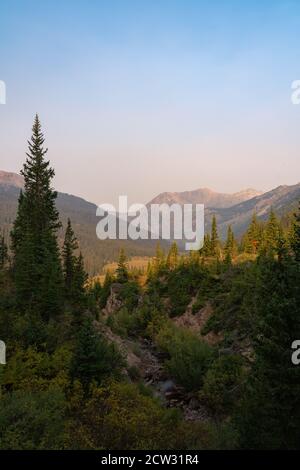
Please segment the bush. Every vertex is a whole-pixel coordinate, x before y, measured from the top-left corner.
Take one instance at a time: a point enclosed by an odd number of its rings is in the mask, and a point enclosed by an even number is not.
[[[196,294],[200,284],[203,282],[207,275],[203,268],[197,263],[189,263],[185,265],[181,265],[175,270],[170,273],[168,279],[168,286],[167,294],[170,299],[170,316],[175,317],[184,313],[191,300],[191,297]]]
[[[11,390],[15,391],[19,390],[30,391],[42,391],[46,390],[53,385],[58,385],[62,388],[68,387],[69,381],[69,368],[72,354],[67,344],[56,350],[52,355],[45,352],[39,352],[31,347],[25,350],[19,349],[9,358],[8,363],[1,375],[1,380],[0,385],[6,390]]]
[[[90,398],[85,404],[83,409],[79,411],[79,419],[72,425],[70,437],[72,448],[91,449],[107,449],[114,450],[118,449],[129,450],[145,449],[149,450],[156,449],[168,449],[177,448],[176,444],[181,435],[177,428],[180,422],[180,414],[174,410],[166,410],[160,407],[157,401],[150,397],[140,393],[138,386],[126,383],[113,383],[105,388],[94,388]]]
[[[144,304],[144,305],[130,312],[126,307],[122,308],[114,314],[108,317],[107,324],[112,330],[115,333],[123,337],[132,336],[130,337],[143,336],[152,337],[155,331],[160,328],[161,323],[165,322],[166,315],[147,303]]]
[[[119,296],[120,298],[123,302],[125,307],[130,311],[137,307],[139,299],[140,293],[140,287],[137,282],[133,281],[129,281],[123,285],[121,290],[120,291]]]
[[[245,376],[245,372],[243,368],[243,361],[241,357],[236,355],[229,355],[227,356],[222,356],[215,360],[210,368],[207,372],[204,381],[203,387],[198,395],[200,399],[215,412],[220,413],[227,413],[231,411],[239,398],[240,392],[240,387],[244,380]]]
[[[86,320],[79,332],[71,365],[71,371],[70,371],[72,379],[78,379],[83,385],[86,392],[89,388],[90,384],[94,381],[99,384],[105,379],[113,375],[118,376],[125,363],[119,351],[114,343],[108,343],[108,341],[95,330],[90,320]]]
[[[66,403],[63,393],[58,389],[50,389],[47,391],[34,393],[32,392],[17,391],[3,397],[0,401],[0,450],[22,450],[63,449],[65,440],[65,425],[66,419],[65,415]]]
[[[187,330],[181,329],[169,323],[156,335],[156,342],[161,349],[169,354],[170,359],[166,361],[166,367],[174,379],[188,390],[196,390],[200,388],[203,382],[203,379],[211,361],[213,352],[211,347],[206,343],[202,341],[195,335]]]

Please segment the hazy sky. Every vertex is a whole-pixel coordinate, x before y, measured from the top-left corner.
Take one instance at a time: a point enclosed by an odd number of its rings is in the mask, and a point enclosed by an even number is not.
[[[266,190],[281,184],[293,184],[300,181],[300,106],[291,105],[291,82],[300,78],[300,1],[160,0],[37,0],[0,0],[0,78],[7,84],[7,105],[0,105],[0,169],[18,172],[22,165],[34,114],[39,113],[44,128],[51,161],[56,171],[55,185],[58,190],[75,194],[97,203],[115,202],[119,194],[127,194],[132,202],[145,202],[161,191],[179,191],[207,187],[220,191],[232,192],[248,187]]]

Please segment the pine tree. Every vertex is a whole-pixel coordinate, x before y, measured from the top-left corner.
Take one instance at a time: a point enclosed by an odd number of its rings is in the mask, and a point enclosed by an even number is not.
[[[62,276],[56,232],[60,225],[58,212],[55,206],[57,194],[51,187],[51,181],[54,176],[54,171],[44,157],[48,150],[43,148],[44,140],[38,115],[36,116],[33,127],[32,139],[28,142],[29,148],[26,161],[21,172],[24,178],[24,192],[20,193],[17,216],[11,235],[12,239],[13,263],[17,294],[20,307],[24,310],[28,308],[36,310],[46,319],[59,312],[62,304]]]
[[[168,254],[166,263],[168,269],[173,269],[177,267],[178,263],[178,247],[176,242],[173,242],[170,249]]]
[[[225,263],[227,264],[231,264],[233,256],[236,254],[236,248],[237,246],[233,231],[232,232],[231,224],[228,228],[226,244],[225,245]]]
[[[70,219],[68,219],[64,240],[62,257],[63,259],[63,267],[65,290],[65,295],[68,300],[73,303],[80,304],[84,302],[85,298],[85,286],[87,279],[87,275],[84,268],[84,261],[81,251],[78,257],[76,254],[76,250],[78,250],[78,242],[73,230]]]
[[[66,297],[71,299],[73,295],[74,285],[74,280],[76,261],[76,257],[75,253],[78,248],[78,243],[73,230],[70,219],[68,219],[67,224],[64,241],[62,253],[63,265],[63,270],[65,287]]]
[[[89,292],[94,298],[96,301],[100,301],[102,295],[103,289],[99,280],[97,279],[90,287]]]
[[[109,344],[106,340],[97,333],[90,319],[86,319],[79,331],[75,347],[75,349],[71,366],[71,376],[73,380],[76,379],[80,380],[84,388],[85,392],[88,392],[89,386],[93,381],[98,384],[100,384],[102,380],[110,375],[115,371],[119,369],[123,364],[122,358],[113,343]]]
[[[250,224],[245,235],[244,235],[242,243],[242,250],[248,253],[254,254],[258,253],[259,248],[260,248],[262,240],[262,231],[259,223],[257,219],[256,213],[254,213]]]
[[[8,259],[8,250],[3,233],[1,237],[0,235],[0,269],[2,270],[5,266]]]
[[[88,277],[84,267],[84,262],[83,257],[81,251],[78,257],[77,257],[75,262],[74,277],[73,300],[78,303],[84,303],[85,297],[85,286]]]
[[[299,212],[294,215],[294,219],[292,231],[291,243],[291,247],[297,261],[300,262],[300,202],[299,204]]]
[[[205,234],[204,237],[203,245],[201,249],[200,250],[200,254],[204,256],[210,256],[211,252],[211,243],[210,234]]]
[[[164,253],[159,242],[156,245],[156,251],[155,256],[153,261],[153,265],[152,274],[157,275],[159,274],[161,270],[165,267],[165,258]]]
[[[152,265],[150,261],[148,261],[147,266],[146,272],[147,276],[147,280],[148,279],[152,278],[153,274],[153,269]]]
[[[277,254],[278,250],[278,245],[280,237],[282,233],[280,229],[280,225],[278,220],[272,208],[264,231],[263,244],[263,251],[270,254]]]
[[[109,270],[106,273],[102,289],[100,301],[100,307],[103,308],[106,306],[107,300],[110,294],[111,285],[113,284],[114,280],[114,278]]]
[[[211,233],[210,248],[210,252],[211,256],[218,257],[219,257],[220,251],[220,245],[217,227],[217,222],[216,217],[217,216],[213,215],[212,222]]]
[[[125,283],[128,281],[129,277],[129,275],[126,260],[127,262],[127,259],[123,247],[120,251],[119,255],[118,266],[116,272],[116,278],[117,282],[121,283]]]

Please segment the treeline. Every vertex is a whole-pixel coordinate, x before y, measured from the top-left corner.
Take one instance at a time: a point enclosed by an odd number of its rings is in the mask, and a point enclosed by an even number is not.
[[[204,238],[204,243],[200,253],[204,256],[210,256],[225,260],[229,264],[233,258],[240,254],[245,253],[255,255],[268,254],[280,254],[281,250],[290,250],[294,235],[293,228],[293,215],[288,215],[279,219],[271,208],[268,220],[265,222],[258,220],[256,213],[253,214],[251,222],[249,226],[240,240],[236,239],[232,227],[229,225],[227,232],[227,237],[224,243],[220,240],[218,233],[217,221],[215,216],[212,217],[211,233],[206,234]]]

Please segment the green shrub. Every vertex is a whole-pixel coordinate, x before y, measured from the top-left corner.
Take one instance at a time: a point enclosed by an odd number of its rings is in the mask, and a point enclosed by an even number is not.
[[[129,311],[126,307],[122,308],[117,312],[109,317],[106,324],[111,328],[113,332],[123,337],[130,337],[143,336],[152,337],[160,326],[166,319],[166,315],[146,302],[144,305],[131,311]]]
[[[160,349],[168,353],[170,357],[166,362],[166,367],[174,379],[188,390],[198,390],[201,386],[206,372],[212,359],[213,350],[208,344],[202,341],[195,335],[187,330],[181,329],[169,323],[156,335],[156,341]]]
[[[125,364],[125,362],[115,343],[110,343],[101,335],[95,330],[90,320],[86,320],[78,334],[70,370],[71,379],[78,379],[84,387],[86,392],[93,381],[99,384],[110,376],[119,376],[121,371]]]
[[[48,391],[32,393],[32,392],[17,391],[6,395],[0,399],[0,450],[44,450],[63,449],[65,440],[65,430],[66,418],[65,413],[66,407],[66,403],[64,395],[59,389],[49,389]]]
[[[125,383],[113,383],[105,388],[97,388],[93,389],[90,399],[84,403],[84,408],[78,409],[78,418],[71,428],[70,441],[71,448],[92,449],[108,449],[112,450],[119,449],[128,450],[145,449],[149,450],[156,449],[172,449],[177,448],[177,442],[181,437],[178,427],[181,421],[179,411],[163,409],[156,400],[140,392],[139,387],[133,384]]]
[[[220,413],[226,413],[230,412],[237,401],[239,397],[241,389],[240,388],[245,378],[245,372],[243,368],[243,361],[241,356],[233,355],[229,355],[227,356],[222,356],[215,360],[205,376],[203,386],[199,394],[200,399],[215,412]]]
[[[137,307],[139,299],[141,293],[139,284],[135,281],[128,281],[123,285],[121,291],[120,289],[119,297],[123,302],[125,307],[130,311]]]

